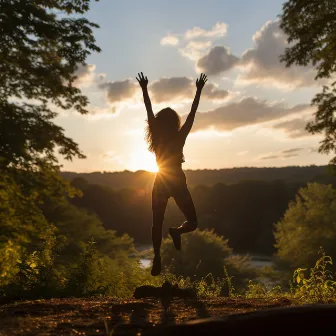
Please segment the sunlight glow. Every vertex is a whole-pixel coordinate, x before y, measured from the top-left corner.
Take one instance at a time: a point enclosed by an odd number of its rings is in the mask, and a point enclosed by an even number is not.
[[[155,158],[154,154],[151,153],[146,149],[141,148],[141,149],[135,151],[131,154],[129,163],[128,168],[129,169],[133,171],[142,170],[144,170],[152,172],[158,172],[158,167]]]

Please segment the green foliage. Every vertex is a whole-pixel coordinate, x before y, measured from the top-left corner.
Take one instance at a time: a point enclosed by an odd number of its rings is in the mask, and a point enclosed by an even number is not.
[[[107,265],[103,257],[99,255],[99,254],[95,246],[95,242],[92,238],[84,247],[83,253],[79,256],[79,260],[78,264],[74,267],[70,274],[69,279],[68,287],[67,289],[69,293],[72,293],[72,296],[89,296],[108,293],[109,287],[111,285],[106,282],[106,269]]]
[[[336,82],[331,80],[336,72],[336,53],[335,48],[336,32],[334,28],[336,24],[336,8],[334,0],[288,0],[283,6],[283,12],[281,16],[281,27],[288,36],[289,45],[281,59],[287,66],[296,65],[306,66],[311,64],[316,68],[317,72],[316,79],[329,79],[329,84],[324,85],[322,92],[316,95],[311,103],[318,108],[315,114],[315,120],[307,125],[307,130],[313,134],[318,133],[324,133],[325,137],[320,146],[319,152],[324,153],[336,152],[336,121],[335,117],[336,103]],[[331,162],[332,166],[336,164],[336,156]]]
[[[279,286],[271,287],[269,290],[264,284],[256,282],[250,280],[248,284],[247,289],[245,293],[245,297],[250,299],[257,298],[277,298],[286,296],[282,291],[281,287]]]
[[[0,103],[1,114],[0,119],[1,136],[0,147],[1,167],[16,166],[25,169],[43,165],[54,165],[57,161],[55,154],[56,149],[66,159],[70,159],[74,156],[84,157],[80,152],[76,143],[65,136],[62,128],[54,124],[52,120],[59,114],[51,110],[51,106],[63,109],[74,109],[81,113],[87,113],[88,100],[74,84],[76,79],[76,71],[79,65],[84,65],[86,57],[93,51],[98,51],[92,31],[97,25],[80,16],[88,10],[90,1],[86,0],[69,1],[59,0],[51,0],[42,2],[16,1],[1,2],[0,9],[2,16],[0,26],[1,33],[0,40],[0,88],[1,92]]]
[[[17,244],[16,246],[11,240],[6,243],[2,243],[0,247],[0,287],[7,286],[13,277],[17,274],[18,270],[17,264],[18,264],[20,256],[20,248]]]
[[[132,240],[128,235],[117,237],[114,231],[105,229],[95,215],[90,215],[70,204],[65,202],[58,204],[46,202],[43,206],[44,219],[48,225],[45,231],[39,237],[35,237],[31,243],[25,244],[19,241],[2,243],[0,250],[1,261],[0,266],[0,293],[7,299],[19,299],[44,298],[66,296],[112,295],[118,297],[130,296],[135,288],[143,282],[146,276],[140,268],[138,259],[129,257],[134,251]]]
[[[249,260],[248,257],[232,256],[232,250],[228,245],[228,241],[222,237],[217,235],[212,231],[206,231],[197,230],[182,237],[182,244],[183,252],[176,251],[174,247],[171,239],[164,240],[162,248],[162,263],[164,267],[169,267],[170,271],[178,276],[188,277],[194,281],[207,278],[210,273],[215,279],[219,278],[221,279],[226,277],[227,272],[232,276],[235,286],[241,286],[247,277],[253,277],[254,273],[252,269],[248,264]]]
[[[324,251],[321,249],[319,253],[320,254],[320,258],[316,263],[314,267],[310,270],[310,274],[307,278],[305,275],[307,270],[306,268],[299,268],[294,272],[293,279],[293,285],[292,289],[293,293],[293,297],[300,302],[319,303],[335,302],[336,298],[336,282],[331,271],[328,267],[329,266],[333,265],[331,256],[326,256]]]
[[[307,272],[307,268],[297,268],[293,274],[293,279],[291,283],[291,289],[288,293],[279,286],[269,288],[264,284],[250,281],[244,296],[247,298],[287,298],[298,304],[319,303],[327,303],[336,302],[336,282],[331,267],[333,265],[331,257],[326,255],[323,249],[319,250],[320,257],[316,262],[314,267],[311,268],[308,277],[306,276]]]
[[[67,160],[75,156],[84,157],[79,150],[77,144],[65,136],[63,129],[53,123],[53,119],[58,115],[51,108],[73,109],[85,114],[88,100],[74,84],[76,79],[76,70],[80,64],[85,64],[86,57],[93,51],[98,51],[91,29],[97,26],[79,16],[89,9],[89,0],[61,1],[52,0],[41,2],[21,1],[1,1],[0,44],[0,92],[0,127],[1,131],[0,148],[0,228],[2,233],[0,243],[5,245],[11,242],[21,249],[21,254],[36,250],[43,240],[45,232],[54,228],[45,216],[42,208],[46,202],[59,204],[66,201],[66,197],[75,195],[74,189],[60,177],[56,156],[56,150]],[[27,267],[31,270],[31,266],[27,260]]]
[[[213,186],[205,187],[200,186],[190,190],[198,213],[199,229],[213,229],[218,235],[222,235],[230,240],[230,246],[237,253],[246,253],[268,255],[272,255],[275,251],[274,247],[273,224],[280,220],[288,206],[289,201],[295,199],[295,195],[300,186],[305,184],[288,184],[282,181],[267,182],[263,181],[246,181],[235,184],[227,185],[219,183]],[[151,178],[145,174],[138,176],[137,173],[124,172],[103,174],[97,173],[84,175],[96,184],[89,182],[82,178],[76,178],[70,183],[82,191],[83,196],[74,198],[70,201],[76,205],[96,214],[103,223],[104,227],[115,230],[119,234],[126,233],[133,237],[136,244],[147,244],[151,243],[150,235],[152,215],[151,210]],[[163,228],[163,234],[165,237],[167,228],[181,223],[185,220],[183,215],[173,201],[168,204],[165,216],[165,224]],[[133,188],[117,190],[109,188],[110,180],[118,177],[126,184],[134,182]],[[314,171],[319,175],[320,169],[307,169],[309,175],[304,170],[288,169],[288,171],[306,178]],[[144,187],[139,186],[145,176],[147,180],[142,182],[148,186]],[[212,171],[210,176],[221,178]],[[278,170],[270,174],[277,175]],[[123,181],[128,177],[130,181]],[[203,172],[197,172],[202,176]],[[221,171],[220,176],[225,175]],[[336,180],[334,176],[335,186]]]
[[[312,183],[305,188],[300,189],[295,202],[290,203],[289,207],[281,221],[276,224],[275,229],[275,235],[277,251],[277,256],[280,262],[292,268],[303,267],[311,267],[314,263],[316,250],[317,251],[321,245],[325,248],[327,254],[334,258],[336,257],[336,248],[335,244],[336,234],[336,190],[330,186]]]
[[[40,244],[39,249],[29,254],[22,246],[16,253],[17,258],[10,266],[11,272],[6,281],[0,285],[0,291],[5,298],[10,299],[34,298],[59,296],[61,290],[61,286],[64,280],[59,272],[54,267],[57,247],[55,238],[54,237],[54,230],[50,230],[44,234],[44,242]]]

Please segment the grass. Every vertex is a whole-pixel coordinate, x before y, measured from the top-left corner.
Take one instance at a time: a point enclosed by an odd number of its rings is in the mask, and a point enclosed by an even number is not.
[[[210,274],[194,282],[190,278],[178,277],[167,270],[160,277],[143,279],[146,284],[160,286],[166,281],[177,285],[181,288],[193,288],[197,295],[197,299],[171,299],[168,305],[157,299],[151,298],[139,300],[132,299],[128,293],[125,297],[108,296],[104,294],[83,298],[56,298],[48,300],[19,301],[0,306],[0,333],[15,335],[25,334],[30,335],[41,333],[100,335],[117,335],[120,330],[127,330],[135,334],[140,330],[145,330],[159,324],[180,323],[192,319],[246,312],[274,307],[312,303],[336,303],[336,283],[334,275],[331,270],[333,264],[332,259],[321,250],[319,258],[314,267],[310,269],[298,268],[293,274],[290,290],[285,290],[279,286],[270,287],[255,281],[249,281],[244,291],[234,288],[234,280],[225,269],[225,278],[215,278]]]

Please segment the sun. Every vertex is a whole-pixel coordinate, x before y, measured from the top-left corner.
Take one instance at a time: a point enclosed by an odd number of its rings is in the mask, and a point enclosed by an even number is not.
[[[139,170],[144,170],[152,172],[158,172],[158,167],[155,158],[154,154],[150,153],[147,149],[138,149],[131,154],[130,159],[129,165],[129,169],[134,171]]]

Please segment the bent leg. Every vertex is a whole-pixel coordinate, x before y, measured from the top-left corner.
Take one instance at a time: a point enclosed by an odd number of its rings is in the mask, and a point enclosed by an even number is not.
[[[181,234],[193,231],[197,228],[198,224],[197,223],[197,217],[195,207],[190,193],[187,187],[185,187],[182,191],[174,195],[174,199],[177,205],[180,209],[186,218],[186,222],[185,222],[179,227],[176,230]]]
[[[163,195],[158,195],[157,193],[153,192],[152,197],[152,212],[153,216],[152,229],[152,239],[154,252],[155,256],[160,256],[160,250],[162,239],[162,228],[164,219],[164,215],[167,205],[168,201],[168,197],[167,197]]]

